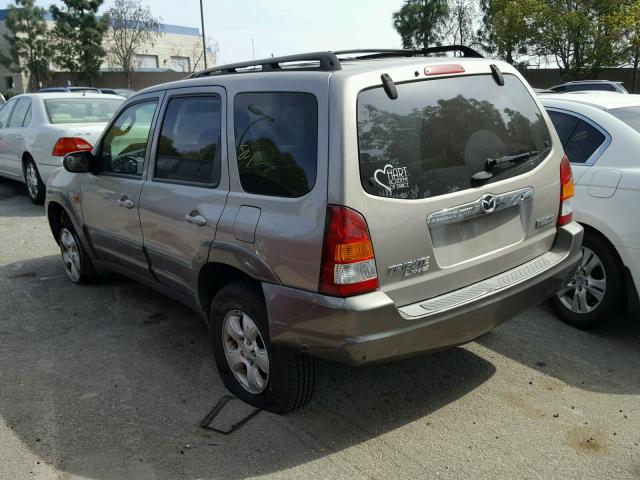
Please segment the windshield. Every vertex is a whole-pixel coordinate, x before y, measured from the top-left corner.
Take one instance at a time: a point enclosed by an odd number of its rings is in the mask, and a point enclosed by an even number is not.
[[[124,100],[114,99],[87,98],[79,97],[47,99],[44,102],[50,123],[54,124],[77,123],[105,123],[109,121]]]
[[[362,91],[358,97],[358,130],[361,182],[365,191],[373,195],[410,199],[428,198],[470,188],[473,174],[486,168],[487,159],[536,152],[524,160],[501,163],[492,169],[493,176],[488,183],[507,178],[532,170],[542,161],[551,144],[550,135],[545,121],[537,105],[520,80],[512,75],[504,75],[505,86],[498,86],[491,75],[480,75],[411,82],[397,85],[398,98],[392,101],[380,87]]]
[[[627,107],[612,109],[608,110],[611,114],[622,121],[635,130],[640,133],[640,106],[633,106],[631,107]]]

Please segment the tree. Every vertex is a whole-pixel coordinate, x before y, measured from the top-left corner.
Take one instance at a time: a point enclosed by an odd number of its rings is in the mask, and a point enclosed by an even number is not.
[[[479,44],[479,40],[474,29],[474,23],[478,15],[477,0],[450,0],[449,5],[450,16],[447,25],[447,36],[452,44],[471,46]]]
[[[488,7],[489,16],[488,21],[491,42],[495,49],[495,53],[507,62],[513,65],[520,63],[519,57],[527,54],[533,42],[534,30],[531,25],[532,19],[541,9],[541,0],[490,0]]]
[[[15,5],[10,5],[5,24],[10,33],[3,35],[8,44],[8,56],[0,51],[0,63],[11,70],[27,73],[29,77],[29,89],[34,90],[38,88],[41,82],[47,78],[49,73],[49,53],[46,23],[44,19],[45,9],[34,5],[34,0],[15,0]]]
[[[99,70],[106,53],[102,45],[103,38],[110,24],[110,19],[107,14],[99,18],[95,15],[104,0],[63,0],[62,8],[55,5],[51,5],[51,12],[56,24],[52,32],[53,56],[53,61],[59,67],[71,73],[75,84],[85,80],[92,84],[94,79],[99,75]]]
[[[111,27],[106,34],[107,46],[107,53],[110,63],[122,69],[127,79],[127,86],[131,88],[131,75],[135,66],[135,55],[145,45],[153,46],[156,39],[161,36],[160,25],[161,19],[153,16],[149,7],[141,4],[136,0],[115,0],[112,6],[107,12],[111,20]]]
[[[401,36],[404,48],[426,49],[430,46],[438,45],[443,37],[443,31],[449,12],[449,8],[447,0],[405,0],[404,4],[401,9],[393,14],[394,27]]]

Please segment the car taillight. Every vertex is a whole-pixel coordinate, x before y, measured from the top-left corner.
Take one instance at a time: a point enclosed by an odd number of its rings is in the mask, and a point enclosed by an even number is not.
[[[52,156],[64,156],[69,153],[78,151],[87,150],[92,150],[93,146],[82,138],[74,137],[62,137],[57,140],[52,150]]]
[[[572,198],[574,195],[574,185],[572,177],[572,172],[570,162],[565,154],[561,162],[560,171],[561,186],[560,207],[557,224],[559,226],[565,225],[569,223],[573,220],[573,215]]]
[[[322,257],[322,263],[319,284],[319,292],[330,295],[344,297],[373,291],[378,288],[378,281],[373,248],[368,228],[365,220],[361,214],[345,206],[328,205]]]

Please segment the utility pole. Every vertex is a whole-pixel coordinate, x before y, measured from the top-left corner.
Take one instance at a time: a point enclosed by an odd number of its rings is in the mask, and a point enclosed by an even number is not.
[[[204,64],[204,68],[207,69],[207,60],[206,41],[204,25],[203,4],[203,0],[200,0],[201,25],[202,33],[203,54]]]

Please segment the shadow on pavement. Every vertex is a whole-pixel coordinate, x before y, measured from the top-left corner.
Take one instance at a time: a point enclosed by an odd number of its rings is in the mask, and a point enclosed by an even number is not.
[[[556,378],[572,386],[591,391],[616,394],[640,394],[640,376],[637,369],[640,364],[640,318],[622,315],[613,319],[602,328],[590,331],[582,331],[566,324],[557,318],[548,303],[529,311],[477,340],[478,343],[496,352]]]
[[[30,199],[27,193],[26,185],[20,182],[7,179],[0,176],[0,200],[2,203],[0,206],[0,218],[21,217],[26,217],[43,216],[45,213],[43,206],[33,204]]]
[[[352,368],[320,362],[314,400],[303,410],[282,417],[263,412],[228,437],[198,428],[199,422],[226,392],[217,374],[204,325],[195,313],[143,286],[124,279],[112,280],[93,286],[75,286],[67,280],[56,256],[50,256],[0,267],[0,301],[4,308],[0,321],[0,416],[24,444],[43,461],[66,473],[97,479],[148,478],[241,478],[281,471],[331,454],[375,438],[440,409],[480,386],[495,373],[494,365],[461,347],[425,357],[362,368]]]

